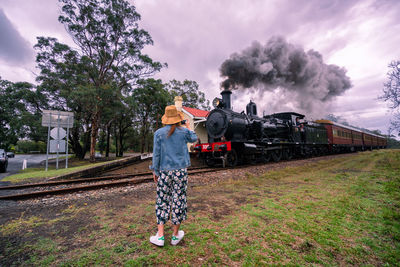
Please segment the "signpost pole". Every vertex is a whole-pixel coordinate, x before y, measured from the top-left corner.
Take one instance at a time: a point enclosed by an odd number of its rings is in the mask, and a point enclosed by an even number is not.
[[[69,127],[70,117],[68,114],[67,121],[67,131],[66,146],[66,163],[65,168],[68,168],[68,153],[69,143],[68,145],[69,137]]]
[[[48,135],[47,142],[46,157],[46,169],[44,170],[48,171],[48,163],[49,151],[50,147],[49,149],[50,143],[50,136],[51,120],[51,112],[50,115],[48,129]]]
[[[69,132],[70,124],[73,125],[74,114],[71,112],[59,111],[43,110],[42,122],[42,126],[48,127],[47,149],[46,154],[46,171],[48,170],[48,166],[49,156],[50,153],[56,153],[56,169],[60,168],[59,167],[59,162],[60,152],[66,155],[65,167],[68,168],[68,157],[69,153],[68,149],[69,145]],[[51,122],[57,119],[57,123]],[[67,127],[67,133],[63,128]],[[65,142],[64,137],[67,136],[67,140]],[[64,151],[65,148],[68,151]],[[52,118],[53,114],[55,116]]]
[[[60,141],[59,137],[60,121],[60,114],[58,114],[57,125],[57,144],[56,149],[57,153],[56,164],[56,168],[58,171],[59,161],[59,153]]]

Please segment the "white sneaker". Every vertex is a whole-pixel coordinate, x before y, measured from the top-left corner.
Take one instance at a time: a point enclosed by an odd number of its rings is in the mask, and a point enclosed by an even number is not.
[[[160,246],[164,246],[164,236],[159,237],[157,233],[156,234],[156,235],[150,237],[150,242],[155,245]]]
[[[178,233],[178,235],[176,236],[172,235],[171,244],[171,245],[175,246],[176,245],[182,240],[184,236],[184,232],[183,230],[179,230]]]

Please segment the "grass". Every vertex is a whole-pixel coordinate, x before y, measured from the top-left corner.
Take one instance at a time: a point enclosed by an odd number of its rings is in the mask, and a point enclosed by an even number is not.
[[[22,215],[20,218],[13,220],[7,223],[6,225],[2,225],[0,228],[0,232],[4,235],[8,235],[12,234],[17,233],[27,228],[32,229],[41,225],[44,223],[42,219],[40,217],[34,216],[28,218],[24,218],[22,213]]]
[[[116,208],[106,204],[98,203],[93,206],[73,205],[63,210],[63,216],[78,218],[83,214],[93,213],[87,225],[96,228],[76,231],[74,238],[80,241],[71,246],[63,245],[68,238],[61,236],[44,246],[46,237],[39,236],[27,247],[8,247],[9,251],[30,251],[31,257],[22,264],[26,265],[93,266],[141,266],[152,265],[185,266],[229,266],[233,265],[250,266],[273,265],[374,265],[399,266],[400,259],[400,150],[382,150],[355,154],[326,161],[321,161],[298,167],[289,167],[274,171],[269,171],[259,176],[248,174],[240,181],[227,181],[216,185],[196,187],[189,192],[189,217],[182,227],[186,233],[184,242],[175,248],[169,244],[162,248],[153,247],[147,239],[155,230],[153,200],[136,200],[123,208]],[[21,218],[21,222],[12,221],[3,226],[3,235],[12,234],[27,235],[30,229],[50,226],[51,220],[29,217]],[[166,225],[166,241],[170,240],[171,226]]]
[[[81,166],[65,168],[60,168],[57,170],[53,167],[49,167],[48,171],[46,171],[42,168],[29,168],[22,170],[18,174],[12,175],[6,177],[1,181],[9,181],[13,183],[20,182],[36,180],[46,178],[54,177],[68,174],[94,167],[108,164],[113,161],[106,162],[90,163],[87,161],[83,161],[78,164],[85,164]]]

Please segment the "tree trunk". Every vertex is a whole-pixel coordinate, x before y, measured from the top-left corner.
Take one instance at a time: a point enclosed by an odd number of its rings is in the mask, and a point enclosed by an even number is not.
[[[91,124],[92,124],[91,130],[91,134],[90,155],[90,162],[95,162],[95,151],[97,135],[98,131],[99,113],[97,112],[98,113],[94,114]]]
[[[89,151],[90,145],[90,139],[91,133],[91,129],[89,130],[88,131],[84,133],[84,141],[83,152],[80,159],[84,159],[86,152]]]
[[[147,152],[151,153],[149,152],[151,152],[150,148],[151,144],[150,140],[148,138],[147,145]]]
[[[144,153],[145,145],[146,145],[145,142],[146,142],[145,135],[144,131],[142,129],[141,138],[141,153]]]
[[[107,125],[106,132],[107,130],[106,144],[106,148],[105,155],[108,159],[109,155],[110,145],[110,131],[111,125]]]
[[[145,117],[142,121],[141,136],[141,153],[145,153],[144,152],[146,146],[146,142],[147,140],[146,135],[148,131],[147,129],[148,127],[147,123],[147,119]]]
[[[114,126],[114,131],[115,147],[115,156],[118,157],[119,152],[118,148],[117,133],[117,129],[115,124]]]
[[[119,156],[122,157],[123,155],[124,148],[123,145],[123,139],[124,135],[122,130],[120,127],[119,133],[119,137],[120,151]]]
[[[83,148],[80,143],[79,141],[80,137],[79,134],[79,130],[75,128],[73,128],[72,127],[70,136],[69,138],[73,152],[77,158],[81,159],[84,158],[84,153],[85,155]]]

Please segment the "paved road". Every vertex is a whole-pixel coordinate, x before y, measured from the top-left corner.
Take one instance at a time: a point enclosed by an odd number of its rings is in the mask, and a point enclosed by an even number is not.
[[[5,177],[16,173],[22,169],[22,167],[24,159],[28,160],[27,161],[27,166],[28,168],[37,167],[45,167],[40,165],[41,162],[46,160],[46,155],[38,154],[27,154],[21,155],[17,154],[14,158],[9,158],[8,161],[8,165],[7,172],[5,173],[0,173],[0,180],[1,180]],[[49,158],[54,158],[57,156],[55,155],[49,155]]]

